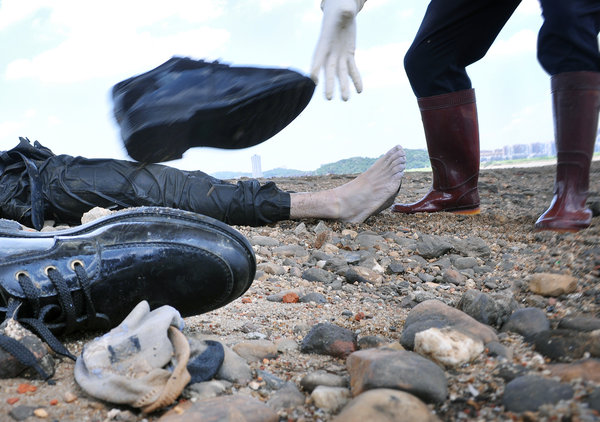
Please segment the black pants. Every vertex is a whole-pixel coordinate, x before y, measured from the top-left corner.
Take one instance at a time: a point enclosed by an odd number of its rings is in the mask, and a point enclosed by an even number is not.
[[[413,90],[417,98],[432,96],[472,88],[471,83],[465,68],[479,60],[485,55],[501,30],[522,0],[431,0],[419,30],[405,57],[405,68]],[[551,75],[574,71],[600,71],[600,55],[597,37],[600,30],[600,0],[540,0],[544,21],[538,36],[538,59],[545,71]]]
[[[13,149],[0,154],[0,218],[12,219],[40,230],[45,218],[68,224],[79,224],[82,214],[94,207],[114,209],[143,206],[161,206],[181,209],[206,215],[232,225],[262,225],[289,218],[290,194],[279,189],[272,181],[261,185],[257,180],[246,180],[233,184],[212,177],[200,171],[184,171],[158,164],[144,165],[123,160],[105,159],[89,159],[64,155],[56,155],[36,142],[32,147],[27,140],[22,139],[20,145]]]

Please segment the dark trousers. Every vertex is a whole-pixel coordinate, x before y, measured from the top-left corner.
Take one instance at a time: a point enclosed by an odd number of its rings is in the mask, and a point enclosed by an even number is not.
[[[11,219],[40,230],[44,219],[52,219],[60,223],[79,224],[82,214],[95,207],[114,209],[144,206],[159,206],[175,208],[194,212],[212,217],[228,224],[258,226],[289,218],[290,204],[290,194],[279,189],[273,182],[262,184],[255,180],[244,180],[234,184],[214,178],[200,171],[184,171],[158,164],[141,165],[134,162],[110,159],[90,159],[65,155],[55,155],[48,149],[36,142],[34,147],[23,137],[20,144],[12,150],[0,153],[0,218]]]
[[[421,25],[414,40],[405,57],[405,68],[413,90],[418,98],[453,92],[473,88],[465,68],[479,60],[485,55],[501,30],[522,0],[431,0]],[[600,56],[597,37],[600,30],[600,0],[540,0],[544,21],[538,36],[538,59],[544,70],[551,75],[574,71],[600,71]]]

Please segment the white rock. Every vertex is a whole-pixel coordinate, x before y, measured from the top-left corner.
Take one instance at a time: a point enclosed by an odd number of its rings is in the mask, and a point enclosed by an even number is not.
[[[451,367],[458,366],[471,361],[478,357],[484,350],[483,342],[474,339],[460,332],[450,328],[432,328],[415,334],[414,351],[443,365]]]

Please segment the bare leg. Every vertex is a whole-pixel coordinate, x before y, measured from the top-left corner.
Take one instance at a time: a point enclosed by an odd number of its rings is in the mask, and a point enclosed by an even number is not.
[[[393,148],[380,158],[366,171],[353,180],[343,185],[333,189],[311,193],[291,193],[290,219],[309,218],[315,218],[338,219],[344,221],[358,223],[362,222],[370,216],[378,213],[392,204],[400,188],[405,168],[406,154],[400,145]]]

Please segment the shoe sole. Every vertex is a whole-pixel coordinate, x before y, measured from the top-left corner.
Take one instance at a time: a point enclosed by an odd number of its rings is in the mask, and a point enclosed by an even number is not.
[[[222,149],[241,149],[253,146],[268,140],[288,125],[306,108],[314,93],[315,85],[311,78],[304,78],[272,85],[267,90],[237,103],[207,110],[203,109],[198,110],[189,105],[177,110],[170,106],[147,107],[129,111],[120,122],[123,141],[130,156],[135,160],[146,163],[163,162],[181,158],[188,149],[194,147],[210,147]],[[186,118],[173,121],[168,121],[164,118],[173,115]]]

